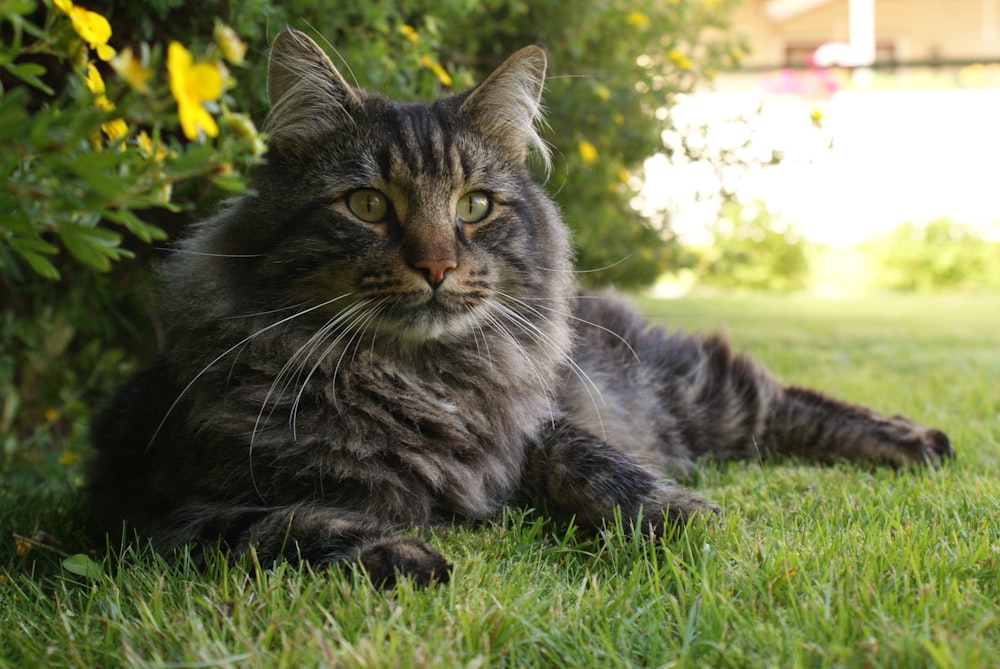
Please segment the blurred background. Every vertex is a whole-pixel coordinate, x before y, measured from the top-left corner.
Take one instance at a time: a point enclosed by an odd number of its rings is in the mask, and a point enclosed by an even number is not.
[[[997,286],[998,251],[1000,210],[995,192],[1000,163],[1000,3],[995,0],[749,0],[732,9],[732,31],[747,38],[747,50],[738,68],[717,75],[711,88],[684,97],[671,108],[680,128],[706,127],[705,151],[715,154],[741,149],[758,160],[772,150],[781,161],[719,172],[696,160],[669,160],[660,154],[646,163],[645,211],[669,210],[673,232],[698,249],[718,241],[720,216],[719,185],[742,205],[725,209],[721,224],[726,232],[764,216],[778,229],[811,244],[809,277],[800,285],[831,295],[873,288],[918,289]],[[659,293],[670,294],[690,288],[696,277],[665,282]],[[971,249],[980,241],[992,242],[992,248]],[[920,258],[920,245],[926,245],[927,257]]]
[[[554,166],[543,178],[575,233],[581,281],[665,297],[764,291],[839,299],[864,292],[978,294],[1000,289],[1000,212],[996,192],[1000,151],[1000,0],[623,0],[477,1],[161,0],[19,0],[0,4],[0,467],[7,478],[42,461],[58,463],[75,482],[91,411],[123,377],[157,350],[157,330],[150,288],[156,267],[186,227],[246,188],[248,171],[262,158],[267,47],[275,32],[288,24],[313,35],[352,82],[401,100],[429,99],[473,86],[517,47],[541,42],[551,55],[545,102]]]

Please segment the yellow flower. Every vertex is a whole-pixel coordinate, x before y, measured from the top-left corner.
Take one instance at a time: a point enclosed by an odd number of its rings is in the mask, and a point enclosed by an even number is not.
[[[584,164],[588,165],[592,164],[598,160],[598,153],[593,144],[588,141],[584,140],[578,144],[578,150]]]
[[[433,71],[443,85],[447,87],[452,86],[453,82],[451,77],[438,62],[435,61],[425,54],[421,58],[421,64]]]
[[[266,146],[251,118],[247,114],[229,113],[224,110],[224,119],[226,126],[232,130],[241,137],[251,140],[253,155],[258,156],[262,155],[266,150]]]
[[[625,20],[628,25],[641,29],[647,27],[650,23],[650,18],[643,12],[636,10],[626,16]]]
[[[158,139],[154,140],[144,131],[140,131],[136,138],[137,143],[141,153],[147,158],[151,158],[156,162],[163,162],[168,154],[167,148]]]
[[[64,450],[61,454],[57,461],[59,465],[67,466],[75,464],[81,460],[81,455],[69,450]]]
[[[242,41],[234,30],[229,26],[217,20],[213,32],[213,36],[216,42],[219,46],[225,59],[230,63],[234,65],[239,65],[243,64],[247,48],[246,43]]]
[[[109,61],[115,54],[115,50],[107,44],[112,34],[110,25],[106,18],[98,13],[90,11],[82,7],[74,5],[71,0],[54,0],[55,6],[68,16],[76,33],[88,44],[90,48],[95,50],[99,58],[104,61]]]
[[[115,110],[115,105],[105,95],[105,84],[99,71],[94,64],[90,63],[87,67],[86,82],[88,88],[94,96],[94,106],[101,110],[110,112]],[[111,141],[115,141],[125,137],[128,131],[127,125],[122,118],[116,118],[101,124],[101,128]]]
[[[110,64],[117,74],[123,78],[133,89],[142,92],[148,92],[148,87],[147,83],[152,75],[152,71],[148,68],[138,59],[133,54],[131,47],[128,47],[111,59]]]
[[[18,535],[14,535],[16,555],[20,557],[24,556],[30,551],[32,546],[30,541],[27,539]]]
[[[668,57],[671,62],[680,69],[686,71],[690,70],[692,66],[691,60],[676,47],[669,50]]]
[[[405,36],[405,38],[414,43],[418,42],[420,40],[420,36],[418,32],[411,26],[406,24],[400,26],[399,31],[401,33]]]
[[[598,98],[603,101],[607,101],[610,97],[610,92],[608,88],[602,85],[598,85],[595,89],[595,92]]]
[[[171,91],[178,105],[178,112],[182,129],[187,138],[194,141],[201,131],[209,137],[217,137],[219,130],[216,121],[202,104],[216,100],[222,95],[223,77],[217,64],[203,63],[194,64],[192,54],[182,45],[175,41],[169,44],[167,63]]]

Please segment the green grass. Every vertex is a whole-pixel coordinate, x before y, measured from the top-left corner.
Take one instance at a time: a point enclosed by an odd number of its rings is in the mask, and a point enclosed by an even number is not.
[[[130,562],[106,566],[106,575],[87,580],[65,571],[55,550],[78,552],[78,495],[65,471],[46,477],[9,475],[0,503],[0,666],[170,666],[174,667],[457,666],[994,667],[1000,652],[1000,298],[885,298],[834,302],[805,298],[740,297],[639,302],[649,316],[685,330],[727,327],[737,347],[753,352],[787,381],[815,386],[888,412],[904,413],[949,431],[957,445],[958,460],[934,473],[900,473],[862,466],[813,467],[797,464],[708,466],[691,484],[726,509],[720,521],[655,545],[612,532],[604,539],[583,539],[530,513],[510,512],[485,527],[437,531],[430,538],[456,564],[451,584],[422,591],[405,584],[390,593],[375,592],[360,575],[346,570],[320,574],[284,566],[260,572],[219,563],[203,574],[185,566]],[[18,556],[11,533],[38,538],[41,544]]]

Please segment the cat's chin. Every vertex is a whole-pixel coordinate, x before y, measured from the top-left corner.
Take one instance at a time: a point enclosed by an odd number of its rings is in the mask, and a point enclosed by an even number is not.
[[[479,319],[474,311],[466,311],[458,314],[452,313],[446,314],[436,310],[422,310],[396,322],[393,331],[400,343],[411,345],[417,345],[434,342],[447,342],[454,339],[465,338],[477,325]]]
[[[431,294],[409,305],[397,305],[379,329],[381,334],[391,333],[391,338],[408,345],[419,345],[423,343],[442,342],[467,337],[470,332],[480,325],[482,317],[481,309],[484,304],[466,299],[456,299],[452,296],[440,294]]]

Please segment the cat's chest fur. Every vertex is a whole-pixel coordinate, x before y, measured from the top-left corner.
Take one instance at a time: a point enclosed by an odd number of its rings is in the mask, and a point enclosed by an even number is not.
[[[254,477],[271,485],[257,491],[265,503],[294,503],[301,495],[348,506],[402,523],[431,522],[453,517],[486,518],[508,499],[519,478],[526,445],[556,410],[549,388],[560,366],[529,358],[528,344],[492,342],[487,356],[483,342],[465,341],[424,348],[418,353],[374,347],[343,350],[343,355],[326,355],[314,370],[305,365],[294,375],[266,365],[250,372],[228,393],[229,401],[215,405],[220,413],[202,421],[233,428],[232,439],[243,442],[257,468],[266,468],[267,476]],[[284,377],[288,387],[274,383]]]

